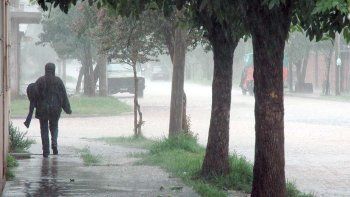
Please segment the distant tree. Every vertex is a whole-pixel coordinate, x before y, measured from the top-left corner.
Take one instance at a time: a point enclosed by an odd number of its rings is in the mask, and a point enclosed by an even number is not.
[[[116,15],[111,15],[103,19],[102,29],[99,30],[99,38],[102,43],[103,49],[110,59],[114,60],[121,63],[125,63],[131,66],[134,74],[134,132],[135,136],[142,136],[141,127],[143,123],[141,109],[138,100],[138,95],[139,93],[138,88],[137,67],[149,61],[157,61],[156,57],[163,51],[163,44],[155,32],[158,28],[158,23],[154,22],[157,18],[153,12],[143,12],[138,20],[131,16],[127,17],[123,17]]]
[[[310,42],[310,41],[303,32],[294,32],[289,35],[289,36],[285,51],[286,51],[288,58],[290,66],[289,73],[289,87],[293,92],[293,64],[296,68],[296,72],[297,80],[295,91],[302,91],[305,82],[306,74],[308,63],[309,55],[312,49],[314,43]]]
[[[82,66],[79,74],[76,88],[76,92],[80,91],[82,78],[84,77],[84,94],[90,96],[95,96],[96,84],[99,77],[98,73],[101,64],[97,64],[94,71],[94,64],[99,59],[98,56],[104,54],[98,54],[97,47],[97,43],[93,34],[94,29],[97,25],[97,8],[88,6],[86,2],[77,4],[79,6],[73,8],[69,14],[65,14],[53,8],[50,13],[44,15],[44,20],[42,21],[43,27],[43,32],[40,36],[41,41],[38,44],[44,44],[49,43],[54,49],[61,59],[77,59],[81,62]]]

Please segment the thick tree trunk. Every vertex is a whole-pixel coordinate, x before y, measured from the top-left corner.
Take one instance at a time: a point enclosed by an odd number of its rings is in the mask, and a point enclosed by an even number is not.
[[[340,95],[340,83],[339,85],[340,79],[340,69],[338,65],[337,66],[337,62],[335,66],[335,95]],[[337,61],[337,59],[340,57],[339,52],[340,38],[339,34],[336,34],[335,47],[335,61],[336,63]]]
[[[188,135],[190,131],[190,124],[189,120],[190,121],[188,117],[187,116],[187,99],[186,94],[187,93],[183,92],[183,102],[182,119],[183,119],[182,122],[182,131],[186,132]]]
[[[79,71],[78,80],[77,81],[75,93],[78,94],[80,93],[82,81],[83,75],[83,68],[84,70],[83,66],[82,66]]]
[[[300,91],[302,87],[302,85],[300,83],[302,76],[301,78],[302,73],[301,75],[302,71],[301,73],[302,67],[303,66],[302,63],[304,61],[300,60],[298,62],[297,60],[296,67],[296,78],[297,78],[295,90],[296,92],[300,92]]]
[[[172,84],[171,99],[170,113],[169,132],[169,136],[173,136],[178,134],[182,131],[183,113],[183,104],[184,82],[184,76],[185,60],[186,48],[185,37],[186,33],[181,27],[177,27],[175,31],[175,43],[174,47],[173,68]]]
[[[102,96],[107,96],[107,74],[106,70],[107,62],[107,58],[105,56],[101,56],[100,55],[98,64],[100,65],[99,68],[99,95]]]
[[[239,41],[232,39],[228,30],[218,23],[216,22],[213,27],[209,39],[213,48],[214,60],[214,71],[212,87],[212,103],[211,116],[208,139],[205,157],[203,163],[201,173],[203,177],[209,177],[217,175],[226,175],[229,171],[229,129],[230,117],[231,101],[232,79],[233,53]]]
[[[254,69],[255,105],[256,138],[255,151],[254,176],[252,196],[285,196],[285,175],[284,168],[285,164],[284,157],[284,115],[283,92],[283,58],[284,40],[281,40],[279,44],[275,49],[267,45],[263,46],[259,44],[263,41],[253,35],[254,51],[254,65],[256,65]],[[267,55],[273,51],[273,55],[269,56],[269,55]]]
[[[89,96],[95,96],[95,84],[97,83],[94,83],[94,74],[92,58],[91,50],[91,46],[88,42],[87,45],[85,48],[85,55],[84,53],[85,59],[83,60],[84,76],[84,95]]]
[[[326,79],[323,86],[324,86],[323,91],[324,95],[330,95],[330,72],[332,56],[333,52],[333,50],[335,49],[331,48],[328,56],[328,62],[326,74]]]
[[[303,85],[305,83],[306,75],[308,63],[309,54],[308,54],[304,57],[303,62],[301,76],[300,81]]]
[[[171,22],[171,18],[167,18],[163,25],[163,32],[165,39],[165,43],[167,47],[173,66],[173,71],[176,66],[176,62],[174,60],[175,52],[174,54],[175,48],[175,37],[176,25],[173,20]],[[187,131],[190,129],[188,124],[190,120],[187,120],[187,115],[186,111],[187,101],[186,95],[184,89],[183,92],[183,99],[182,108],[183,108],[181,116],[173,119],[178,119],[182,117],[182,131]],[[186,49],[185,47],[185,52],[183,53],[176,53],[179,55],[184,55],[178,59],[182,60],[183,59],[185,63]],[[181,35],[186,37],[183,38],[177,38],[177,40],[186,40],[187,34],[185,35]],[[179,114],[174,114],[169,116],[174,117],[177,115],[180,116],[180,114]],[[174,91],[180,91],[178,90],[172,89],[172,93]],[[178,79],[174,79],[173,81],[178,81]],[[185,76],[181,77],[184,81],[184,77]],[[183,74],[184,76],[185,72],[185,68]],[[174,120],[170,118],[170,121]],[[170,129],[169,131],[169,136],[170,134]],[[172,104],[170,105],[174,105],[176,104]],[[175,113],[175,111],[171,111],[173,112]]]
[[[255,120],[255,129],[256,133],[255,140],[255,154],[253,174],[253,180],[252,197],[261,196],[271,196],[282,197],[286,196],[285,164],[284,151],[284,111],[283,88],[283,65],[285,41],[286,41],[290,26],[292,1],[288,0],[283,4],[276,5],[273,9],[269,9],[267,5],[262,5],[262,0],[245,1],[248,6],[247,15],[247,21],[251,31],[253,44],[254,64]]]

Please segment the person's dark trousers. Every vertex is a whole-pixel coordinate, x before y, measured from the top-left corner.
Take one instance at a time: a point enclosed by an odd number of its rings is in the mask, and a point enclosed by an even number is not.
[[[40,119],[41,136],[42,142],[43,156],[46,157],[50,154],[49,134],[49,130],[50,130],[51,138],[51,146],[53,150],[53,154],[58,154],[57,147],[58,128],[58,119],[52,119],[48,120],[44,119]]]

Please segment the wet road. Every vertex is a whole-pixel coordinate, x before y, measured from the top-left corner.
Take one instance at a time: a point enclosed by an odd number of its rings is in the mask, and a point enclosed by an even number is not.
[[[350,103],[291,97],[285,97],[285,128],[286,174],[288,179],[295,182],[302,191],[312,192],[319,196],[350,196],[350,153]],[[65,138],[79,138],[84,137],[89,138],[105,136],[115,136],[132,135],[132,114],[126,114],[118,117],[66,118],[61,120],[59,136],[61,141]],[[230,131],[230,150],[246,156],[251,161],[254,157],[254,98],[249,96],[243,96],[238,89],[233,89],[232,94],[232,101]],[[145,122],[143,130],[144,135],[148,137],[161,137],[167,135],[169,121],[170,83],[154,82],[146,81],[145,97],[140,100]],[[188,113],[191,118],[191,129],[198,134],[199,142],[205,145],[209,126],[211,102],[211,87],[185,83],[185,89],[188,100]],[[33,121],[33,125],[28,131],[29,135],[39,136],[39,126],[37,121]],[[118,93],[117,97],[128,103],[132,102],[132,95]],[[15,120],[14,123],[21,126],[23,120]]]

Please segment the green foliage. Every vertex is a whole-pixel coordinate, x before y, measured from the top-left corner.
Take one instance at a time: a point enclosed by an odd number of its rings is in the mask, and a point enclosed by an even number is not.
[[[26,136],[27,132],[21,132],[18,127],[14,127],[12,123],[13,122],[10,122],[9,127],[9,133],[10,141],[9,152],[16,152],[18,153],[25,152],[29,149],[31,145],[35,143],[35,141],[27,138]]]
[[[70,98],[70,103],[73,110],[73,116],[103,116],[118,115],[122,113],[129,112],[131,111],[131,107],[125,103],[115,98],[111,97],[93,97],[75,96]],[[11,102],[11,114],[14,118],[18,116],[23,117],[27,115],[28,111],[28,107],[29,103],[27,99],[17,99],[12,101]],[[64,112],[62,116],[65,116]]]
[[[13,173],[13,168],[18,166],[18,162],[17,161],[13,156],[9,155],[7,155],[6,160],[7,165],[6,178],[7,181],[12,180],[15,176],[14,171]]]
[[[209,180],[202,179],[199,175],[204,157],[205,149],[196,142],[196,138],[184,135],[180,135],[169,139],[164,139],[155,143],[155,145],[151,147],[149,156],[146,155],[143,162],[147,164],[159,165],[177,176],[182,178],[185,182],[194,187],[197,192],[203,196],[227,196],[225,190],[229,189],[238,190],[242,190],[246,192],[250,191],[252,179],[252,165],[247,162],[245,158],[233,154],[230,158],[231,173],[226,176],[214,177]]]
[[[135,157],[141,157],[142,159],[138,164],[144,164],[157,165],[165,169],[174,175],[181,178],[186,183],[191,186],[202,196],[227,196],[228,194],[226,190],[239,190],[248,193],[251,191],[253,176],[253,165],[243,157],[239,156],[235,153],[230,156],[230,173],[226,176],[213,177],[207,180],[201,178],[200,174],[201,168],[205,153],[205,149],[197,143],[196,137],[184,134],[169,139],[165,138],[161,140],[156,141],[141,137],[137,138],[133,137],[118,137],[100,138],[98,139],[113,145],[121,145],[141,148],[145,148],[149,150],[148,154],[143,153],[130,156]],[[288,197],[311,197],[311,195],[307,195],[297,190],[294,184],[288,183]],[[85,150],[84,151],[89,152],[89,150]]]
[[[72,97],[70,100],[71,104],[71,108],[75,111],[72,112],[77,115],[118,115],[122,113],[131,111],[131,107],[125,103],[115,98],[111,97]]]
[[[197,138],[187,134],[182,133],[180,134],[169,138],[165,138],[161,140],[155,142],[155,143],[150,149],[151,154],[155,154],[164,151],[176,150],[178,149],[194,153],[198,153],[200,151],[204,149],[197,145]]]
[[[99,164],[101,162],[101,158],[103,158],[99,155],[93,155],[90,150],[89,147],[86,147],[78,151],[81,158],[83,159],[84,165],[89,166],[91,166]]]
[[[348,3],[344,0],[314,0],[312,1],[306,0],[294,2],[294,5],[292,21],[292,25],[300,25],[306,33],[310,40],[316,39],[317,42],[323,39],[321,38],[328,37],[334,39],[337,32],[340,33],[342,30],[350,25],[350,22],[347,16],[349,12],[348,7]],[[343,34],[348,42],[350,38],[347,33]]]
[[[105,142],[108,144],[113,145],[121,145],[130,147],[143,148],[148,149],[153,145],[155,141],[153,140],[148,139],[142,136],[133,136],[129,137],[108,137],[98,138],[97,140]]]
[[[296,183],[291,182],[287,182],[287,197],[314,197],[315,195],[308,193],[304,193],[298,190],[295,184]]]
[[[18,167],[18,161],[15,159],[16,158],[11,155],[7,155],[6,160],[8,169],[9,168]]]

